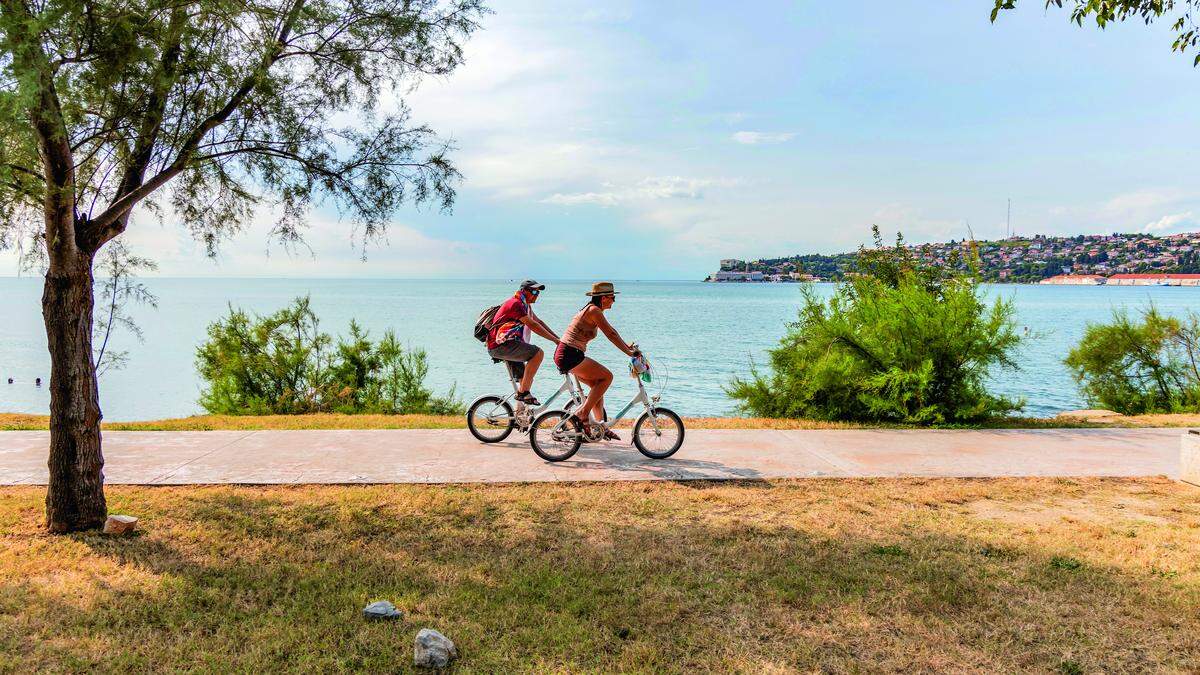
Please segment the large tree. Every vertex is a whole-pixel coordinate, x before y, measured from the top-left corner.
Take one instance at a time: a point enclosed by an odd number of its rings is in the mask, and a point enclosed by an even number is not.
[[[42,308],[51,359],[51,418],[46,523],[53,532],[98,528],[106,517],[98,392],[93,356],[93,263],[100,248],[127,230],[133,210],[141,204],[188,228],[211,251],[242,227],[256,206],[270,206],[279,216],[273,233],[286,240],[299,239],[308,209],[325,201],[356,223],[363,238],[380,234],[394,210],[407,202],[451,206],[458,174],[446,156],[448,148],[428,127],[412,125],[401,95],[422,76],[447,74],[462,62],[462,46],[486,10],[480,0],[0,0],[0,246],[13,246],[30,232],[46,268]]]
[[[1200,11],[1200,0],[1045,0],[1045,8],[1070,6],[1070,20],[1082,27],[1085,20],[1093,20],[1101,30],[1111,23],[1137,19],[1148,25],[1166,16],[1171,22],[1171,29],[1176,35],[1171,49],[1185,54],[1199,46],[1200,38],[1195,21]],[[1014,9],[1017,0],[995,0],[990,19],[995,23],[1001,11]],[[1193,58],[1193,65],[1200,65],[1200,52]]]

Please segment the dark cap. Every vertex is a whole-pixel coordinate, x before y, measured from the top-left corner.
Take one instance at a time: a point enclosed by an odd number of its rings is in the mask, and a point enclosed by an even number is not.
[[[528,279],[522,282],[519,287],[520,290],[536,290],[540,291],[546,289],[545,285],[539,283],[534,280]]]

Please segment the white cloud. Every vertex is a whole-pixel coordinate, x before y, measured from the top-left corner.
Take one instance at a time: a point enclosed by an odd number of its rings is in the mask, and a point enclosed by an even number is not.
[[[472,275],[496,253],[494,246],[434,237],[406,224],[392,221],[383,240],[367,243],[364,254],[363,242],[351,223],[322,212],[312,212],[307,220],[308,226],[302,233],[305,243],[289,250],[272,241],[270,232],[278,214],[271,208],[262,208],[254,215],[240,234],[219,246],[216,258],[207,257],[203,244],[196,241],[168,210],[163,216],[163,225],[143,209],[137,210],[123,239],[135,251],[158,262],[162,274],[169,276],[383,276],[416,277]]]
[[[1192,211],[1185,212],[1167,215],[1145,225],[1142,231],[1146,233],[1166,233],[1174,231],[1185,231],[1199,226]]]
[[[1166,233],[1172,231],[1183,231],[1200,227],[1196,214],[1200,211],[1200,193],[1168,186],[1151,188],[1143,188],[1119,194],[1096,204],[1052,207],[1046,211],[1056,221],[1050,229],[1067,234],[1092,231],[1110,232],[1117,231],[1127,232]]]
[[[687,178],[679,176],[646,177],[634,185],[620,187],[607,182],[601,186],[607,189],[600,191],[565,193],[556,193],[542,200],[543,203],[571,206],[572,205],[591,204],[609,207],[634,202],[641,202],[664,199],[701,199],[704,195],[703,189],[709,187],[728,187],[738,184],[737,179],[717,178]]]
[[[791,132],[770,132],[748,131],[738,131],[731,135],[732,140],[738,143],[748,145],[755,145],[778,144],[786,142],[795,137],[797,133]]]
[[[460,163],[469,189],[482,191],[495,199],[525,201],[553,191],[562,191],[571,185],[596,184],[602,175],[624,175],[624,167],[637,165],[635,149],[588,140],[537,141],[533,136],[507,135],[502,133],[476,145],[473,152],[463,157]]]

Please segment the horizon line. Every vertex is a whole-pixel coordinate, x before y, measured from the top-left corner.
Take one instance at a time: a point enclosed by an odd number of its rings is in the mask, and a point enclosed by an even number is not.
[[[418,281],[441,282],[462,282],[479,281],[504,283],[522,281],[517,277],[381,277],[371,276],[364,277],[346,276],[208,276],[166,275],[136,275],[140,279],[215,280],[320,280],[339,281],[344,280],[367,281]],[[608,278],[614,282],[637,282],[644,283],[667,282],[691,282],[703,283],[703,279],[696,279],[692,277],[679,277],[677,278]],[[544,277],[546,282],[567,283],[593,283],[597,278],[566,278]],[[44,276],[36,273],[27,275],[0,274],[0,279],[40,279]]]

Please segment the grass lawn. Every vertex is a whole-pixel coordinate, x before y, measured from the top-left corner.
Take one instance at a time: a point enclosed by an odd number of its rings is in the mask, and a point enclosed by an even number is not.
[[[142,516],[142,532],[129,540],[94,535],[50,536],[41,531],[42,488],[0,488],[0,670],[392,671],[411,667],[413,635],[422,626],[436,627],[459,644],[461,672],[564,671],[954,671],[958,672],[1200,670],[1200,490],[1166,480],[939,480],[893,479],[710,483],[650,483],[454,486],[108,488],[111,510]],[[366,623],[358,616],[363,605],[390,598],[406,615],[399,623]]]
[[[206,415],[181,418],[132,422],[104,422],[106,430],[155,430],[178,431],[208,430],[321,429],[349,429],[466,428],[465,416],[308,414],[256,416]],[[1200,414],[1179,414],[1112,418],[1110,422],[1100,423],[1077,419],[1050,419],[1017,417],[1000,419],[986,424],[983,428],[1022,428],[1173,427],[1200,426]],[[896,425],[876,425],[808,420],[724,417],[720,418],[685,418],[686,427],[693,429],[735,429],[740,428],[807,429],[904,428]],[[49,418],[43,415],[0,413],[0,430],[48,430]],[[619,426],[629,427],[633,420],[623,420]]]

